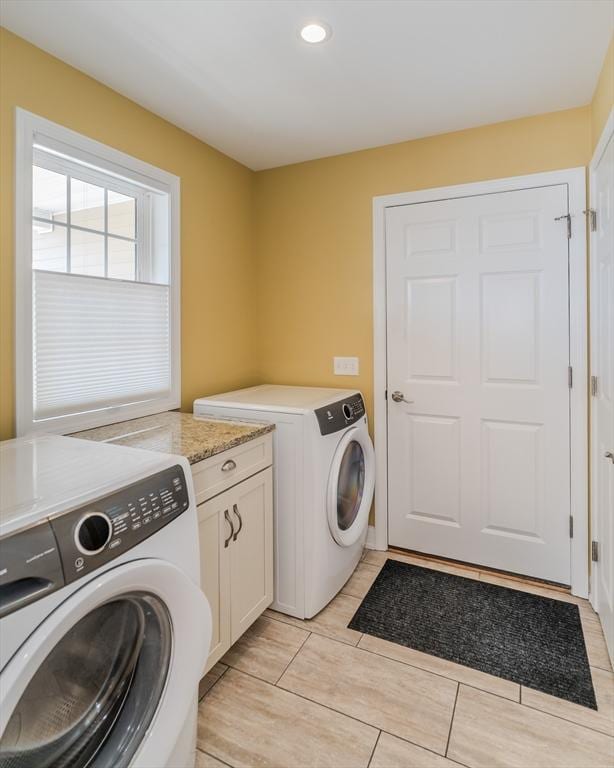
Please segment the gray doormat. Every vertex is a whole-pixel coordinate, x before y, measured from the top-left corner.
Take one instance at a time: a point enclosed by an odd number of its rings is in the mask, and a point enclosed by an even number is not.
[[[578,607],[573,604],[388,559],[349,624],[350,628],[494,675],[593,709],[597,709]]]

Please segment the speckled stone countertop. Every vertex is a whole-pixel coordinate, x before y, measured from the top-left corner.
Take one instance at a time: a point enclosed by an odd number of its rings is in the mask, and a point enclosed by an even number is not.
[[[148,450],[183,455],[193,464],[270,432],[275,428],[274,424],[242,422],[238,421],[195,418],[192,413],[167,412],[75,433],[71,437],[110,443]]]

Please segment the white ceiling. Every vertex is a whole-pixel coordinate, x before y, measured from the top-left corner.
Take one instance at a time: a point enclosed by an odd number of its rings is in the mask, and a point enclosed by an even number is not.
[[[590,101],[613,28],[614,4],[607,0],[229,0],[2,0],[0,20],[2,25],[256,170],[585,104]],[[308,20],[324,19],[334,31],[329,42],[311,47],[300,40],[296,30]]]

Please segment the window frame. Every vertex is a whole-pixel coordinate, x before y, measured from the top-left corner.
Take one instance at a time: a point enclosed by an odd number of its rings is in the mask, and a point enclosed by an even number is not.
[[[86,136],[20,108],[16,108],[15,115],[15,308],[15,396],[16,434],[21,436],[43,432],[64,434],[162,412],[180,407],[181,400],[180,296],[180,178],[174,175]],[[101,408],[83,413],[74,413],[42,420],[34,420],[33,383],[32,214],[33,193],[32,172],[37,144],[44,146],[46,152],[68,155],[71,163],[84,163],[84,174],[99,170],[106,176],[116,177],[118,186],[126,183],[168,195],[170,335],[171,361],[171,384],[168,396]],[[151,221],[144,221],[144,236],[149,232]]]
[[[105,188],[105,231],[81,225],[73,224],[71,220],[71,183],[67,184],[67,222],[61,222],[36,216],[32,212],[32,220],[42,223],[51,223],[65,229],[69,234],[74,230],[105,236],[105,272],[108,264],[108,237],[135,243],[135,281],[151,282],[152,265],[150,255],[150,235],[152,203],[150,195],[142,186],[133,184],[126,180],[111,178],[105,172],[84,166],[69,159],[52,154],[42,149],[34,148],[33,153],[33,165],[100,187]],[[134,238],[115,234],[109,231],[106,205],[107,191],[113,191],[134,198],[136,209]],[[118,279],[104,275],[105,279]],[[67,252],[67,257],[70,265],[70,256]]]

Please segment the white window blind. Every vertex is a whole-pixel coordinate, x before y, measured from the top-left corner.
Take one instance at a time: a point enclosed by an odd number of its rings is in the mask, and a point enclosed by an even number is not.
[[[114,280],[64,273],[33,270],[33,407],[35,420],[45,419],[170,396],[171,390],[170,335],[170,306],[169,287],[165,285]]]

